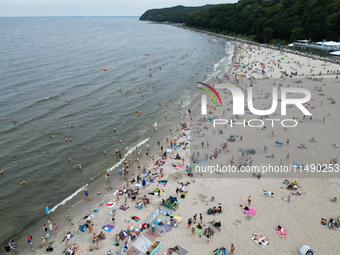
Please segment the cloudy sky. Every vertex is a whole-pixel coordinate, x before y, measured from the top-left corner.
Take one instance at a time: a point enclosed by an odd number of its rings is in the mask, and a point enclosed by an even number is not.
[[[141,16],[147,9],[169,7],[178,5],[191,6],[199,6],[207,4],[212,4],[238,2],[235,0],[0,0],[0,17],[21,16],[102,16]]]

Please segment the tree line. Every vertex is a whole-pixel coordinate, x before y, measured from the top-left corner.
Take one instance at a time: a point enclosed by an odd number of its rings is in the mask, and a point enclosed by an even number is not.
[[[340,0],[242,0],[237,3],[230,4],[208,5],[200,7],[190,7],[178,6],[170,8],[147,10],[139,19],[161,22],[183,23],[187,26],[223,34],[234,34],[250,36],[254,40],[260,42],[268,42],[273,39],[285,40],[287,42],[293,42],[300,39],[310,39],[313,41],[322,41],[323,39],[336,41],[340,41]]]

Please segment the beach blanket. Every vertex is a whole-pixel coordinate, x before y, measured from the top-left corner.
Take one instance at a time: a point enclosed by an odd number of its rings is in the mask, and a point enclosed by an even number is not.
[[[210,228],[211,232],[210,238],[211,237],[215,234],[215,230],[214,230]],[[205,235],[206,237],[207,233],[208,228],[206,228],[203,233],[204,237]]]
[[[195,226],[195,234],[200,235],[201,235],[204,229],[203,230],[203,226],[200,230],[197,226],[197,224],[193,225]]]
[[[304,168],[304,164],[294,163],[293,162],[293,167],[296,168],[302,167],[303,170]]]
[[[87,229],[88,228],[86,224],[79,226],[79,228],[78,228],[81,232],[85,232]]]
[[[110,208],[114,207],[115,203],[114,201],[110,201],[106,206]]]
[[[205,161],[202,165],[203,166],[205,166],[209,163],[206,162]]]
[[[243,213],[247,215],[257,216],[256,215],[256,209],[254,208],[249,208],[249,211],[245,210],[243,210]]]
[[[179,150],[180,147],[179,146],[175,146],[174,149]]]
[[[172,230],[172,226],[167,224],[163,226],[165,227],[164,228],[166,232],[170,232]]]
[[[185,255],[189,252],[188,251],[181,247],[182,246],[176,245],[173,249],[176,254],[181,255]]]
[[[149,240],[154,241],[155,241],[156,238],[160,236],[157,232],[152,232],[151,228],[149,231],[144,234],[144,236],[148,238]]]
[[[158,165],[163,166],[166,162],[165,161],[161,161],[160,165],[159,163],[154,163],[154,165]]]
[[[137,222],[141,219],[136,216],[131,216],[131,219],[135,221],[136,222]]]
[[[270,242],[268,241],[264,241],[266,242],[262,243],[262,245],[258,243],[260,242],[267,237],[263,236],[262,234],[261,237],[259,240],[255,240],[255,236],[252,237],[252,240],[258,245],[263,248]]]
[[[223,247],[218,249],[217,249],[213,251],[214,253],[214,255],[226,255],[227,253],[226,249]]]
[[[287,237],[288,230],[284,229],[283,232],[283,234],[277,227],[276,232],[281,238],[282,238],[286,239]]]
[[[122,254],[133,255],[139,255],[139,252],[136,248],[132,247],[130,249],[126,251],[127,252]]]
[[[168,198],[163,205],[168,208],[172,210],[176,210],[172,207],[174,206],[172,206],[167,203],[169,200]]]
[[[107,232],[111,232],[115,226],[113,225],[105,225],[101,228],[103,229]]]
[[[283,147],[283,143],[279,142],[276,142],[275,145],[277,147],[281,147],[282,148]]]
[[[119,240],[124,240],[128,234],[127,233],[127,232],[122,230],[119,234]]]

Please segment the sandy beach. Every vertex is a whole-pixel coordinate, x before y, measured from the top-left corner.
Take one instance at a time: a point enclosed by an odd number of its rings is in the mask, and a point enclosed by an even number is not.
[[[339,80],[337,76],[340,66],[308,57],[255,46],[245,43],[236,43],[234,65],[224,77],[211,77],[206,82],[214,87],[220,84],[233,84],[244,90],[252,84],[254,107],[258,109],[269,109],[272,103],[273,87],[276,91],[286,87],[301,87],[311,91],[311,99],[306,106],[312,114],[312,120],[307,120],[297,107],[287,108],[287,116],[280,116],[281,108],[279,101],[277,111],[270,118],[281,119],[298,119],[296,127],[284,128],[278,121],[273,128],[268,122],[265,129],[239,125],[220,125],[213,127],[213,122],[205,121],[201,113],[198,99],[193,100],[190,106],[183,108],[183,112],[192,111],[184,116],[182,122],[188,124],[185,130],[173,128],[163,140],[163,151],[170,149],[166,159],[162,159],[162,151],[154,143],[147,161],[143,162],[141,171],[137,169],[137,162],[131,168],[129,179],[142,174],[144,166],[153,181],[140,190],[134,202],[130,196],[125,203],[125,196],[120,194],[118,202],[115,190],[109,190],[98,195],[92,192],[93,200],[88,202],[86,209],[80,215],[72,215],[72,221],[64,220],[65,226],[50,232],[50,238],[45,241],[54,248],[52,253],[59,254],[76,244],[78,248],[76,254],[107,254],[111,249],[116,254],[134,254],[133,242],[147,234],[150,242],[158,241],[163,243],[155,254],[166,254],[171,247],[180,246],[188,252],[172,254],[212,254],[215,249],[225,247],[229,255],[232,243],[235,248],[234,254],[299,254],[299,248],[304,245],[308,245],[315,250],[317,254],[338,254],[339,246],[336,237],[337,231],[320,224],[322,218],[338,220],[339,202],[332,202],[332,197],[340,197],[337,158],[340,153],[336,145],[340,143],[336,134],[340,123],[339,106]],[[202,167],[205,162],[208,167],[214,165],[239,167],[245,164],[255,166],[266,165],[290,167],[294,163],[311,167],[320,164],[326,164],[324,171],[299,171],[292,173],[262,173],[261,178],[254,178],[251,172],[239,174],[219,173],[205,173],[201,175],[197,169],[192,170],[193,176],[187,176],[186,166],[197,166]],[[152,228],[153,221],[126,246],[130,253],[120,253],[129,236],[118,242],[120,246],[114,246],[116,236],[121,230],[136,229],[149,221],[158,209],[170,212],[177,219],[181,218],[169,232],[154,231],[160,236],[154,239],[148,233]],[[207,117],[214,119],[233,119],[231,97],[228,91],[217,89],[224,106],[216,106],[209,98]],[[200,223],[200,212],[203,216],[202,225],[203,229],[211,227],[215,232],[208,242],[206,236],[193,235],[187,221],[197,213],[196,223]],[[46,254],[46,247],[42,243],[39,236],[34,236],[32,254]],[[159,203],[171,196],[178,198],[179,208],[173,211]],[[87,217],[92,214],[93,231],[81,232],[78,228],[86,223]],[[254,233],[261,234],[268,239],[268,243],[263,247],[253,240]],[[96,249],[96,243],[92,243],[94,233],[98,235],[102,230],[107,239],[98,241],[100,248]],[[136,209],[136,203],[145,195],[151,202],[141,209]],[[260,118],[252,113],[237,117],[236,122]],[[245,215],[240,205],[256,208],[256,215]],[[207,215],[208,208],[217,207],[220,202],[223,211],[214,215]],[[286,179],[297,182],[297,190],[287,190]],[[182,188],[188,192],[184,199],[176,193],[176,188]],[[275,231],[278,225],[289,232],[282,237]],[[221,222],[221,232],[208,223],[212,221]],[[151,156],[166,163],[159,167],[155,166]],[[68,232],[75,235],[69,240],[69,245],[62,241]],[[149,195],[157,188],[164,190],[160,196]],[[169,144],[176,140],[177,145],[183,143],[177,151]],[[103,230],[103,225],[115,225],[111,231]],[[244,152],[251,147],[257,152],[251,155]],[[121,186],[126,188],[126,177],[121,177]],[[170,221],[170,217],[164,216],[163,220],[166,226]],[[158,186],[159,181],[167,180],[166,186]],[[263,195],[264,191],[274,193],[273,197]],[[112,208],[106,205],[111,201],[116,202]],[[330,159],[335,170],[330,173]],[[115,209],[115,223],[110,214]],[[235,141],[228,141],[231,135],[235,135]],[[129,183],[129,188],[135,189],[135,183]],[[129,207],[126,211],[120,210],[125,204]],[[142,155],[146,153],[145,145],[142,145]],[[165,176],[159,178],[161,167]],[[137,222],[133,220],[132,215],[141,219]],[[41,237],[46,236],[41,225]],[[193,141],[188,140],[188,133],[193,137]],[[300,197],[291,194],[300,191]],[[178,183],[191,183],[183,187]],[[181,159],[174,159],[178,152]],[[247,201],[251,195],[251,204]],[[282,76],[285,71],[289,76]],[[198,93],[193,86],[193,93]],[[276,147],[276,142],[283,144]],[[168,143],[164,142],[168,136]],[[18,250],[17,254],[23,254]]]

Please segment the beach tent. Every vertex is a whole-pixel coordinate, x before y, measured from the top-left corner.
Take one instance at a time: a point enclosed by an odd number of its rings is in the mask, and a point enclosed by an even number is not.
[[[315,251],[307,245],[303,245],[299,250],[300,254],[303,255],[315,255]]]
[[[150,240],[143,236],[140,236],[133,244],[134,247],[142,253],[147,253],[150,248],[152,244]]]

